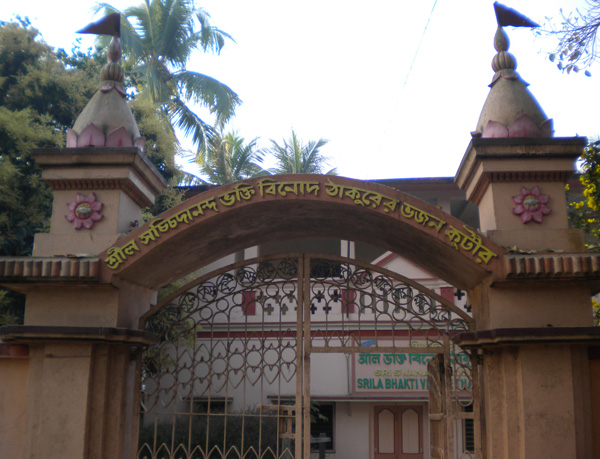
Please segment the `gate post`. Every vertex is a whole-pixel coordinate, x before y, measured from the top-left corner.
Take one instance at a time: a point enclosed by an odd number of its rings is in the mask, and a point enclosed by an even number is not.
[[[116,280],[109,284],[99,281],[99,255],[142,221],[142,209],[154,203],[155,198],[166,186],[164,179],[140,149],[141,141],[135,121],[124,97],[122,71],[114,58],[102,71],[102,84],[67,135],[67,149],[37,149],[32,153],[42,171],[42,178],[54,190],[50,233],[35,235],[33,257],[3,258],[0,262],[3,285],[26,294],[24,325],[0,328],[0,337],[9,349],[25,349],[24,365],[14,365],[7,359],[0,359],[0,393],[20,386],[26,396],[2,397],[0,401],[12,413],[22,413],[24,420],[7,430],[0,429],[0,451],[10,451],[14,457],[35,458],[131,458],[137,450],[137,400],[139,377],[135,372],[141,349],[153,342],[151,337],[138,329],[138,319],[148,308],[155,294],[151,289]]]
[[[512,253],[505,255],[502,268],[486,283],[469,292],[477,325],[476,331],[458,336],[456,343],[477,353],[482,357],[483,409],[485,416],[484,455],[491,458],[568,457],[593,457],[600,447],[598,435],[592,441],[594,416],[591,392],[598,391],[600,381],[589,376],[594,363],[590,358],[591,350],[599,344],[599,330],[593,326],[590,296],[596,268],[590,256],[583,253],[583,237],[581,231],[569,229],[564,185],[574,172],[574,163],[586,143],[586,138],[552,138],[552,125],[515,70],[517,61],[507,52],[509,42],[500,26],[494,42],[498,53],[493,62],[495,73],[478,125],[456,176],[457,183],[479,208],[481,231],[496,243],[511,248]]]

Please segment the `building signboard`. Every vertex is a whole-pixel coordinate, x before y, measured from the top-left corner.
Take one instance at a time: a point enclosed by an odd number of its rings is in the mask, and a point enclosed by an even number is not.
[[[437,354],[433,353],[378,353],[373,348],[373,352],[355,353],[353,357],[352,380],[352,394],[357,395],[382,395],[397,394],[426,395],[428,391],[427,364]],[[422,343],[412,341],[410,347],[425,347]],[[469,385],[467,377],[460,379],[459,384]],[[391,343],[382,342],[378,344],[383,347],[391,346]],[[374,345],[374,341],[360,343],[367,346]]]

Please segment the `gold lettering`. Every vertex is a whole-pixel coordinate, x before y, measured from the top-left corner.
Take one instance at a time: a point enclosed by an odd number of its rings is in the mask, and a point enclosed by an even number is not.
[[[305,182],[306,184],[306,190],[307,194],[311,194],[311,193],[317,196],[320,190],[320,183],[318,182]]]
[[[186,209],[175,215],[177,222],[190,223],[193,219],[189,209]]]
[[[265,178],[259,182],[259,188],[260,194],[264,197],[267,193],[274,196],[278,194],[283,197],[287,197],[288,192],[297,196],[301,195],[310,194],[318,195],[320,188],[320,182],[304,182],[300,181],[288,182],[278,182],[272,179]]]
[[[383,197],[387,200],[384,203],[384,207],[385,207],[384,211],[387,213],[395,211],[396,207],[400,202],[397,200],[385,196]]]
[[[149,229],[143,233],[139,236],[139,239],[142,244],[146,245],[150,243],[150,241],[155,241],[159,236],[155,226],[154,227],[155,220],[153,220],[149,225]]]
[[[107,252],[109,256],[105,260],[105,261],[110,269],[117,269],[119,265],[120,265],[126,261],[126,257],[123,252],[122,248],[116,247],[111,247]]]
[[[371,206],[372,208],[376,208],[380,205],[382,200],[384,196],[378,193],[370,192],[365,192],[365,193],[362,198],[362,199],[366,206]]]
[[[461,241],[462,233],[455,228],[451,225],[450,225],[449,229],[446,230],[445,233],[449,240],[451,245],[457,250],[460,249],[458,245]]]
[[[126,255],[130,256],[134,255],[134,252],[139,252],[140,250],[137,245],[135,241],[136,240],[131,240],[130,242],[123,247],[123,251]]]
[[[476,261],[479,263],[484,262],[482,263],[487,264],[493,257],[497,257],[497,254],[491,251],[491,250],[484,246],[482,246],[477,254],[478,257]]]
[[[326,192],[329,196],[336,197],[336,196],[341,198],[343,195],[344,187],[339,185],[334,184],[329,178],[327,184],[325,184]]]
[[[354,201],[355,204],[363,206],[366,205],[361,200],[361,193],[359,189],[352,187],[345,187],[345,191],[344,195]]]
[[[216,202],[215,203],[214,198],[209,198],[211,199],[206,200],[201,203],[200,202],[201,209],[208,210],[212,210],[216,212],[219,212]]]
[[[403,202],[400,211],[402,216],[409,219],[414,219],[415,221],[423,226],[434,227],[439,234],[440,229],[447,223],[443,221],[432,215],[405,202]]]
[[[219,195],[219,199],[222,204],[228,207],[233,205],[242,200],[250,200],[255,192],[254,188],[250,185],[246,183],[240,183],[235,185],[234,189],[222,195]]]
[[[259,187],[260,195],[264,197],[265,194],[270,194],[274,196],[276,195],[276,186],[278,182],[275,181],[271,179],[265,178],[266,179],[261,179],[259,182]]]
[[[457,250],[460,248],[478,257],[476,261],[479,263],[484,263],[486,264],[494,257],[498,256],[488,248],[483,245],[481,237],[473,230],[464,225],[463,226],[464,228],[470,235],[461,232],[452,226],[444,233],[449,239],[451,245]]]
[[[110,269],[116,269],[122,264],[126,261],[127,257],[134,255],[134,251],[139,251],[134,239],[122,247],[111,247],[107,252],[109,256],[105,260],[105,261]]]

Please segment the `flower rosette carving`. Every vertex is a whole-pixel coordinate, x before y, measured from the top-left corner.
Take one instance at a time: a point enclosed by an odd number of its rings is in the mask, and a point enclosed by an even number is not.
[[[550,214],[552,209],[546,206],[549,200],[549,196],[541,194],[539,187],[535,186],[531,190],[522,186],[520,194],[512,197],[513,203],[516,205],[512,209],[513,214],[519,216],[523,224],[525,224],[531,221],[542,224],[543,216]]]
[[[66,220],[73,223],[74,229],[78,230],[82,228],[90,229],[93,228],[95,222],[102,220],[103,215],[99,214],[103,207],[103,203],[97,201],[94,193],[85,196],[78,192],[74,201],[67,204],[70,212],[68,215],[64,215]]]

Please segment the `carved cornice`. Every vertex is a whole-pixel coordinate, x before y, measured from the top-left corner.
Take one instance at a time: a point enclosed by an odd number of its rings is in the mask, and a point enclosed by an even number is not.
[[[42,178],[54,190],[106,190],[115,189],[122,190],[137,204],[142,207],[146,207],[154,203],[154,198],[166,187],[167,183],[160,173],[146,156],[133,147],[89,148],[68,148],[62,149],[50,148],[36,149],[32,150],[32,154],[37,164],[42,170]]]
[[[51,257],[47,258],[37,257],[0,257],[0,283],[49,282],[80,282],[84,281],[93,282],[98,282],[99,264],[100,262],[98,258],[85,258]]]
[[[571,254],[545,253],[543,254],[507,254],[503,256],[501,266],[503,278],[507,280],[527,279],[534,280],[550,279],[557,280],[581,280],[600,281],[600,253],[573,253]]]
[[[489,184],[496,182],[566,182],[574,172],[574,162],[580,155],[586,143],[586,137],[575,137],[571,138],[472,138],[455,177],[455,181],[459,188],[466,192],[468,199],[478,205]]]
[[[116,178],[114,179],[45,179],[46,183],[55,191],[60,190],[75,190],[79,191],[86,190],[122,190],[126,194],[137,204],[142,208],[150,206],[154,203],[132,183],[130,179]]]

